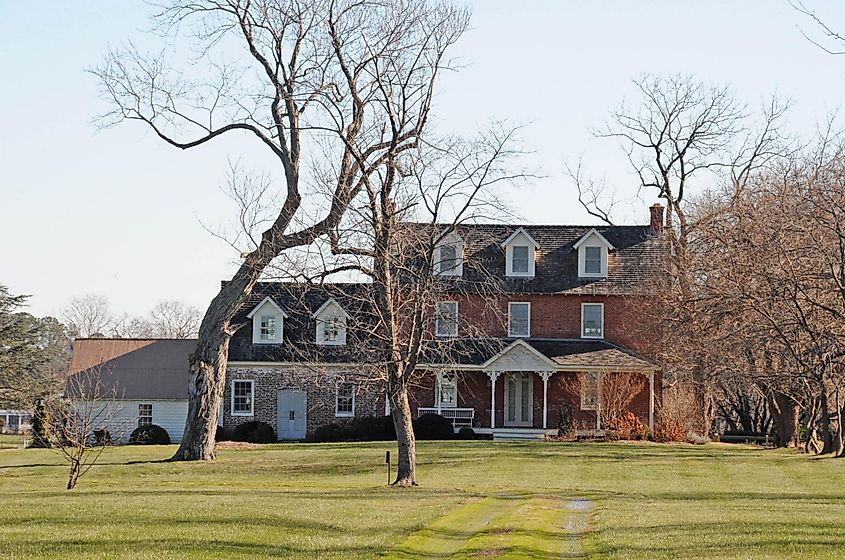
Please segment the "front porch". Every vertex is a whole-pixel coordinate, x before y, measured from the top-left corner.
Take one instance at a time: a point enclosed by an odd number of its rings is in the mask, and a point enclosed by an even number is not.
[[[494,439],[539,439],[556,434],[561,418],[567,415],[575,422],[575,430],[602,432],[602,399],[598,393],[605,375],[633,376],[642,380],[629,406],[653,431],[655,399],[655,366],[641,361],[637,363],[569,364],[551,359],[524,341],[518,340],[501,352],[475,367],[430,368],[426,384],[431,391],[418,391],[416,415],[439,414],[451,420],[455,430],[468,425],[478,434],[492,435]],[[585,393],[591,390],[597,394],[591,396]]]

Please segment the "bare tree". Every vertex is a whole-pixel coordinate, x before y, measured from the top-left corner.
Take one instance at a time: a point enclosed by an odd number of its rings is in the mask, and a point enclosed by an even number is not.
[[[502,288],[485,268],[483,253],[490,247],[495,236],[489,228],[467,224],[509,216],[497,187],[518,182],[528,175],[521,169],[511,169],[519,152],[513,147],[515,130],[496,126],[472,141],[457,138],[429,139],[417,149],[405,152],[386,167],[385,172],[367,182],[364,192],[356,199],[342,222],[331,231],[330,239],[321,253],[291,259],[285,271],[295,269],[294,262],[312,264],[292,281],[320,282],[338,273],[352,271],[365,279],[365,288],[348,295],[356,309],[364,310],[371,319],[362,323],[365,334],[356,338],[354,344],[368,370],[366,381],[385,387],[398,442],[398,470],[394,485],[417,485],[416,452],[408,391],[432,365],[446,371],[470,354],[493,345],[500,351],[501,345],[484,326],[502,320],[505,304],[497,298]],[[481,322],[459,321],[453,309],[438,305],[442,300],[461,301],[468,316],[486,315]],[[435,336],[436,328],[448,329],[445,339]],[[446,253],[439,251],[444,245],[450,247]]]
[[[282,200],[270,225],[262,233],[255,248],[242,255],[242,265],[211,302],[200,325],[198,347],[190,358],[189,410],[184,437],[174,460],[211,459],[214,455],[214,431],[223,391],[230,336],[242,326],[232,320],[267,266],[285,250],[309,244],[334,230],[354,197],[378,174],[386,173],[400,154],[417,146],[428,121],[437,75],[447,63],[443,55],[468,27],[468,12],[448,4],[414,0],[398,0],[373,3],[352,0],[282,1],[258,0],[251,2],[228,0],[200,2],[173,0],[154,18],[158,29],[179,38],[189,37],[204,63],[226,46],[229,61],[235,45],[240,45],[242,56],[232,63],[194,65],[190,74],[170,69],[171,53],[148,58],[133,48],[111,52],[101,66],[93,70],[112,109],[100,120],[104,126],[132,120],[144,124],[166,143],[181,149],[192,149],[224,135],[246,134],[273,157],[281,170]],[[328,201],[316,218],[309,219],[308,208],[303,208],[303,192],[308,182],[326,192]],[[217,69],[216,76],[188,77],[206,69]]]
[[[63,320],[76,335],[82,337],[101,336],[112,332],[117,323],[111,310],[108,298],[94,293],[72,298],[62,314]]]
[[[108,430],[117,428],[110,408],[105,401],[115,397],[103,394],[100,382],[100,370],[78,374],[68,379],[66,390],[67,399],[49,399],[46,404],[47,412],[45,419],[49,447],[63,457],[69,464],[69,472],[67,490],[73,490],[79,481],[96,463],[107,446],[111,444],[111,436]]]
[[[740,194],[749,178],[787,154],[791,146],[784,139],[781,129],[787,105],[774,101],[766,107],[755,125],[746,107],[737,102],[727,87],[710,86],[685,76],[645,76],[634,82],[641,99],[637,106],[622,105],[596,135],[619,141],[639,182],[638,193],[651,192],[666,203],[666,216],[662,232],[672,252],[665,276],[652,290],[661,303],[653,307],[660,313],[654,320],[665,326],[663,352],[669,380],[681,378],[695,386],[700,402],[700,431],[708,431],[715,410],[713,396],[715,364],[709,361],[710,355],[701,345],[689,345],[690,341],[709,340],[719,334],[719,325],[700,309],[702,300],[695,291],[698,270],[694,258],[697,224],[688,216],[695,192],[700,196],[723,189]],[[590,213],[608,223],[612,221],[610,209],[602,206],[601,186],[582,178],[579,172],[570,172],[579,191],[579,200]]]

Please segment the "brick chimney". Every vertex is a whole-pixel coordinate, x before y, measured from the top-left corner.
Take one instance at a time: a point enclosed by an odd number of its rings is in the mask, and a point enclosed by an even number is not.
[[[657,233],[662,232],[664,225],[664,208],[661,204],[657,203],[650,207],[650,224],[652,229]]]

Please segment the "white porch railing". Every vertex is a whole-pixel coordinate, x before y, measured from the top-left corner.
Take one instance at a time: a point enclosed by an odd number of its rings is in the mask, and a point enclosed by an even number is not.
[[[474,418],[474,408],[463,408],[441,407],[440,409],[434,407],[430,408],[417,408],[418,417],[427,414],[438,414],[452,421],[453,427],[464,426],[472,426]]]

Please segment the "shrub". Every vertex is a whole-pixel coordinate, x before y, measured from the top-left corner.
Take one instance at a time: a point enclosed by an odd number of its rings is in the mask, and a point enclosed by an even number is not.
[[[138,426],[131,434],[129,438],[129,443],[139,445],[163,445],[170,444],[170,438],[168,432],[160,426],[153,424]]]
[[[50,412],[44,400],[37,400],[31,421],[31,429],[33,437],[31,447],[50,447],[49,436]]]
[[[459,429],[458,435],[459,439],[470,440],[475,439],[475,432],[470,426],[464,426]]]
[[[360,417],[347,422],[325,424],[317,428],[309,437],[309,441],[316,442],[370,441],[391,441],[396,439],[394,424],[391,416],[381,416],[379,417]]]
[[[558,427],[558,436],[564,438],[574,436],[575,429],[574,410],[572,406],[568,403],[564,403],[559,406],[558,413],[559,411],[557,429]]]
[[[451,422],[442,416],[437,414],[425,414],[413,420],[413,428],[416,439],[421,440],[443,440],[454,439],[454,429]]]
[[[223,426],[217,425],[215,432],[215,442],[226,441],[230,440],[231,436],[228,430],[226,430]]]
[[[269,424],[259,421],[250,421],[239,425],[234,428],[231,434],[231,441],[253,443],[271,443],[277,441],[275,432]]]
[[[101,427],[93,430],[92,434],[94,439],[94,445],[99,446],[106,446],[111,445],[111,441],[112,443],[110,432],[105,428]]]
[[[692,444],[699,445],[704,445],[710,442],[710,439],[706,436],[701,435],[690,432],[688,433],[686,438],[687,442]]]
[[[686,442],[688,433],[699,431],[697,419],[701,417],[700,408],[693,391],[689,388],[679,383],[663,392],[663,402],[657,412],[654,439],[659,442]]]
[[[619,417],[605,422],[605,430],[615,432],[619,439],[626,440],[641,440],[645,438],[647,430],[645,426],[634,412],[629,412]]]

